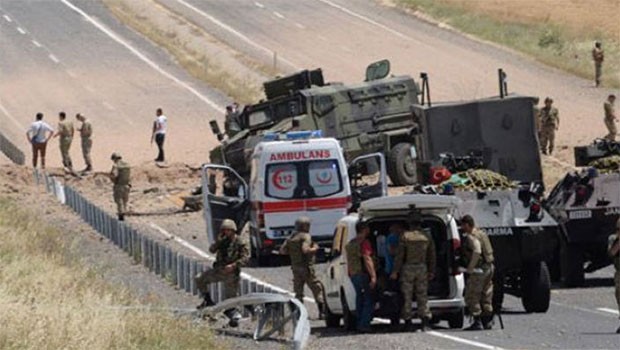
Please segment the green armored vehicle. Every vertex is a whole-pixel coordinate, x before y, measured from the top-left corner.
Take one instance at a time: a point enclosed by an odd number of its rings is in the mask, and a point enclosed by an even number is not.
[[[325,83],[320,69],[310,71],[305,70],[290,76],[263,83],[267,99],[246,107],[233,117],[237,132],[230,132],[227,119],[227,131],[230,136],[211,152],[211,162],[229,165],[247,179],[250,173],[249,158],[255,146],[266,132],[285,132],[291,130],[322,130],[324,137],[334,137],[340,141],[348,161],[365,154],[381,152],[387,156],[388,173],[394,185],[407,185],[416,183],[417,175],[412,158],[416,151],[412,146],[417,127],[411,113],[411,105],[418,104],[419,87],[411,76],[389,76],[390,62],[385,60],[369,65],[366,72],[366,81],[357,84]],[[220,141],[224,139],[216,123],[212,120],[211,124]]]

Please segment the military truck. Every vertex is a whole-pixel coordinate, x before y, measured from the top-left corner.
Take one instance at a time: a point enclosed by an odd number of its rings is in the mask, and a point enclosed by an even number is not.
[[[216,122],[212,121],[212,128],[223,144],[211,152],[211,162],[229,165],[247,180],[250,174],[250,159],[253,149],[266,132],[285,132],[291,130],[322,130],[324,137],[338,138],[343,148],[347,161],[369,153],[381,152],[386,155],[389,177],[394,185],[408,185],[416,182],[416,174],[412,161],[412,139],[417,129],[411,115],[410,106],[418,103],[419,87],[411,76],[389,76],[390,64],[386,59],[369,65],[366,72],[366,81],[357,84],[325,83],[321,69],[303,71],[264,83],[266,99],[245,107],[236,118],[241,130],[232,137],[225,140]]]
[[[597,138],[591,145],[574,147],[575,164],[582,169],[567,174],[555,186],[547,198],[545,206],[550,213],[560,224],[561,238],[553,268],[559,271],[561,279],[566,286],[571,287],[584,285],[586,272],[593,272],[612,263],[606,251],[608,236],[615,231],[616,222],[620,216],[620,143]]]

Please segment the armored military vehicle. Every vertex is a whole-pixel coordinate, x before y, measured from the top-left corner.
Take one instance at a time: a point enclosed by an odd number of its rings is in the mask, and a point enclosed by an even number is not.
[[[565,285],[570,287],[583,285],[585,281],[585,272],[593,272],[612,263],[606,251],[608,236],[615,231],[615,224],[620,215],[620,144],[609,140],[597,139],[591,145],[574,147],[575,165],[584,168],[567,174],[555,186],[547,198],[545,206],[560,224],[561,234],[560,246],[556,256],[554,268],[560,272],[561,278]]]
[[[416,176],[411,157],[412,136],[417,130],[411,115],[410,106],[418,103],[419,87],[411,76],[389,76],[390,64],[385,60],[368,65],[365,81],[357,84],[325,83],[321,69],[302,71],[292,75],[264,83],[266,99],[255,104],[246,106],[235,118],[241,130],[232,137],[225,140],[213,120],[211,126],[223,144],[211,152],[211,162],[229,165],[247,179],[250,173],[250,156],[255,146],[266,132],[283,132],[291,130],[322,130],[324,137],[333,137],[340,141],[347,161],[366,154],[381,152],[386,155],[389,175],[393,184],[404,185],[416,183]]]

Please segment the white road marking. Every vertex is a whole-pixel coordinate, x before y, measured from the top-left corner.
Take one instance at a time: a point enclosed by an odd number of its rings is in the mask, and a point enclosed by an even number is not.
[[[19,26],[17,27],[16,28],[19,33],[23,35],[26,34],[26,31],[20,27]]]
[[[75,79],[76,77],[77,79],[77,74],[71,70],[70,69],[66,69],[66,73],[71,77]]]
[[[277,11],[273,11],[273,14],[277,17],[283,19],[285,18],[285,16],[278,12]]]
[[[226,30],[233,34],[248,44],[265,52],[272,56],[273,51],[255,42],[243,34],[212,16],[205,12],[182,0],[177,0],[177,2],[183,5],[193,11],[204,17],[221,28]],[[290,61],[278,56],[278,60],[285,63],[296,70],[299,70],[300,68]]]
[[[325,37],[321,35],[317,35],[317,38],[320,40],[324,41],[328,41],[329,40]]]
[[[597,315],[602,316],[608,316],[610,315],[606,312],[599,309],[595,310],[583,307],[572,305],[565,304],[553,301],[550,301],[551,304],[554,305],[579,311]]]
[[[84,84],[85,89],[92,93],[94,93],[96,91],[95,88],[90,85],[86,84],[85,86]]]
[[[0,111],[8,117],[18,128],[18,129],[22,130],[26,127],[21,123],[17,120],[17,119],[13,117],[11,113],[3,106],[1,100],[0,102]]]
[[[3,15],[3,18],[8,22],[12,22],[12,19],[7,15]]]
[[[199,92],[185,82],[182,81],[167,71],[163,69],[156,63],[147,57],[138,50],[129,44],[117,34],[100,23],[87,14],[82,10],[67,0],[61,0],[64,4],[85,18],[89,22],[112,39],[126,48],[137,57],[158,72],[187,90],[211,107],[221,113],[224,113],[224,108]]]
[[[494,350],[502,350],[503,348],[467,339],[435,331],[429,331],[424,333],[442,338],[451,340],[460,343],[481,348],[485,349]]]
[[[616,315],[618,315],[620,314],[618,310],[616,310],[608,308],[597,308],[597,310],[598,310],[609,313]]]
[[[373,20],[367,17],[357,13],[342,6],[334,3],[328,0],[317,0],[328,5],[344,12],[350,15],[387,31],[403,39],[410,40],[414,40],[406,35],[400,32],[380,23]]]
[[[299,23],[295,23],[295,27],[296,26],[300,29],[304,29],[307,28],[303,25]]]
[[[102,101],[103,106],[112,111],[116,111],[116,108],[112,105],[109,103],[105,101]]]
[[[264,5],[258,2],[254,2],[255,6],[256,6],[260,8],[264,8]]]
[[[48,56],[53,62],[58,63],[60,62],[58,58],[54,55],[53,54],[49,54]]]
[[[32,40],[32,43],[37,47],[42,47],[42,45],[36,40]]]

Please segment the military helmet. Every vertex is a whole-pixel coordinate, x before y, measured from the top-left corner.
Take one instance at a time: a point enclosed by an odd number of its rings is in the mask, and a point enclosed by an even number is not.
[[[113,154],[112,152],[111,159],[111,160],[115,160],[123,158],[122,157],[119,153],[115,152]]]
[[[297,218],[295,222],[295,230],[298,231],[303,231],[308,230],[309,226],[310,226],[311,222],[310,218],[306,216],[302,216],[298,218]]]
[[[236,232],[237,231],[237,227],[235,222],[233,220],[229,219],[224,219],[226,220],[223,220],[219,230],[228,229],[232,230]]]

